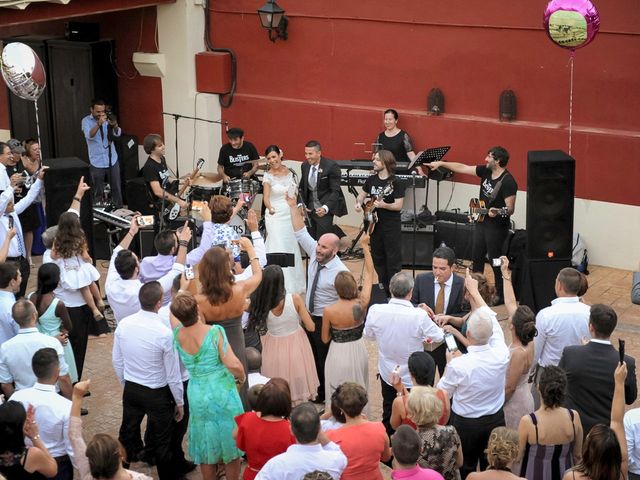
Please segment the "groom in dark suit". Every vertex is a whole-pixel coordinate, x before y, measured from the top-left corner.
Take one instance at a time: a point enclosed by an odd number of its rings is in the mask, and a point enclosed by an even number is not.
[[[595,304],[590,308],[589,328],[592,338],[586,345],[577,345],[565,347],[558,366],[566,371],[568,387],[564,406],[579,411],[585,437],[594,425],[601,423],[608,425],[610,421],[612,402],[615,384],[613,374],[619,362],[619,353],[610,342],[610,337],[617,324],[617,314],[609,305]],[[625,403],[628,405],[634,402],[637,396],[635,360],[626,354],[624,358],[628,372],[625,382]]]
[[[438,248],[433,252],[432,267],[432,272],[420,274],[416,277],[411,302],[427,311],[431,319],[437,314],[460,316],[463,311],[462,307],[464,296],[464,278],[454,274],[452,269],[456,259],[454,251],[450,247],[443,246]],[[432,346],[428,353],[433,357],[440,375],[442,377],[446,363],[446,347],[444,343]]]
[[[307,210],[311,226],[309,232],[316,241],[325,233],[333,233],[333,217],[347,214],[346,202],[340,186],[341,171],[338,165],[322,156],[321,146],[318,141],[310,140],[305,146],[305,155],[306,161],[302,163],[301,169],[300,190],[301,197]]]

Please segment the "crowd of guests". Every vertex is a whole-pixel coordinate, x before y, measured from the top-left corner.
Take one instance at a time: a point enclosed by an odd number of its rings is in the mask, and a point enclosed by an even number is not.
[[[618,353],[610,341],[618,320],[614,309],[604,304],[587,305],[582,299],[588,288],[585,276],[572,268],[562,269],[555,280],[556,300],[537,314],[516,302],[507,257],[501,258],[510,345],[494,311],[495,289],[481,273],[454,274],[454,251],[444,246],[434,250],[433,270],[415,278],[403,271],[388,279],[389,301],[369,306],[376,272],[367,233],[360,240],[364,253],[362,287],[337,254],[339,239],[332,231],[311,236],[295,197],[277,185],[282,152],[274,146],[268,154],[273,170],[267,206],[273,225],[287,221],[299,248],[307,254],[307,289],[298,289],[296,274],[270,263],[255,211],[249,210],[246,223],[251,238],[231,236],[229,222],[237,210],[226,197],[214,196],[203,212],[203,235],[198,247],[188,251],[193,233],[187,223],[175,232],[160,232],[154,240],[158,254],[140,260],[131,247],[139,231],[137,217],[112,253],[104,289],[117,323],[113,339],[112,364],[122,388],[122,420],[118,437],[97,433],[86,445],[82,436],[82,399],[89,394],[90,380],[82,378],[89,326],[100,332],[104,306],[79,220],[80,201],[89,187],[81,178],[68,211],[43,236],[46,250],[34,293],[23,297],[21,263],[10,260],[26,249],[18,215],[37,197],[46,169],[41,169],[28,194],[16,202],[12,176],[0,196],[0,209],[15,220],[5,224],[4,258],[0,265],[0,384],[6,401],[0,406],[0,473],[7,478],[73,478],[75,467],[83,479],[150,478],[129,469],[135,461],[156,465],[159,479],[180,479],[199,466],[203,479],[383,479],[381,463],[391,466],[393,478],[446,480],[496,478],[616,480],[640,475],[640,413],[631,409],[623,419],[625,405],[636,400],[635,359]],[[370,404],[369,359],[364,340],[376,342],[382,408],[381,422],[375,420]]]

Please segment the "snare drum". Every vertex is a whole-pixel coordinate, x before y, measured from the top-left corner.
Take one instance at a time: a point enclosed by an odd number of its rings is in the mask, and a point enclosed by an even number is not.
[[[208,202],[214,196],[220,194],[221,188],[221,182],[215,182],[204,176],[200,175],[192,181],[192,191],[191,195],[193,200]]]
[[[232,199],[239,199],[243,194],[247,194],[253,197],[261,191],[260,189],[261,185],[256,179],[244,178],[242,179],[234,179],[229,181],[225,188],[224,194]]]

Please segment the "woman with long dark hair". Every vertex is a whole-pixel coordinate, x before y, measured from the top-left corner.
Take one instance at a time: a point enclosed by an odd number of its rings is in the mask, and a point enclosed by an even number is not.
[[[262,282],[252,295],[249,310],[249,326],[264,335],[262,339],[263,347],[261,373],[268,377],[280,377],[288,381],[291,391],[291,399],[294,406],[305,401],[315,398],[319,382],[316,371],[314,358],[308,338],[300,324],[302,323],[308,331],[314,331],[315,326],[301,296],[297,294],[287,293],[284,286],[284,276],[280,266],[270,265],[264,269]]]
[[[27,411],[20,402],[9,401],[0,405],[0,473],[11,480],[30,479],[43,479],[53,477],[57,474],[58,469],[56,461],[50,454],[40,437],[38,426],[35,419],[35,411],[31,405]],[[30,447],[25,445],[25,436],[33,443]]]
[[[295,196],[296,185],[293,173],[282,163],[283,153],[277,145],[270,145],[264,152],[270,169],[263,176],[263,202],[266,209],[264,218],[267,235],[265,245],[267,253],[294,253],[294,267],[283,268],[286,290],[290,293],[300,293],[305,291],[305,275],[299,246],[294,234],[289,207],[286,201],[285,195]]]
[[[31,264],[31,253],[34,245],[35,235],[41,228],[45,220],[42,205],[43,194],[41,190],[41,193],[32,204],[25,209],[19,216],[22,229],[26,252],[27,259]],[[39,143],[36,139],[30,138],[24,141],[25,154],[21,156],[21,160],[23,173],[33,176],[41,166],[40,149]],[[15,200],[16,202],[26,196],[30,187],[23,184],[21,187],[21,192],[17,194]]]
[[[54,290],[58,287],[60,280],[60,270],[57,264],[53,263],[46,263],[41,265],[38,271],[37,288],[36,292],[32,293],[29,298],[36,307],[39,316],[38,323],[38,329],[41,333],[58,338],[63,347],[65,359],[68,365],[70,378],[73,384],[78,381],[78,377],[75,359],[73,351],[68,339],[69,333],[72,329],[72,324],[66,307],[62,301],[54,297]]]
[[[257,256],[253,246],[249,239],[242,237],[239,241],[240,248],[248,253],[251,264],[253,275],[246,280],[236,282],[231,270],[233,261],[228,251],[218,246],[210,248],[204,255],[198,265],[198,272],[200,284],[200,293],[195,296],[202,316],[205,322],[210,325],[218,325],[224,328],[226,336],[234,352],[242,364],[246,374],[247,371],[244,338],[241,321],[242,315],[245,310],[247,297],[257,288],[262,278],[262,270]],[[240,389],[240,395],[244,406],[248,411],[247,392],[248,388],[245,382]]]

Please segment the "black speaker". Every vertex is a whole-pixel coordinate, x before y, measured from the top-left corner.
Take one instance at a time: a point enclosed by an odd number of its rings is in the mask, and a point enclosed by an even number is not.
[[[415,232],[415,267],[422,269],[430,269],[432,266],[432,260],[434,241],[433,225],[425,225],[417,228]],[[403,223],[401,229],[401,247],[403,268],[414,268],[414,232],[412,223]]]
[[[514,287],[516,290],[518,299],[521,305],[527,305],[536,313],[540,310],[550,305],[552,300],[556,298],[555,289],[555,280],[558,274],[563,268],[571,266],[571,259],[550,259],[534,260],[525,258],[522,263],[521,268],[513,271],[514,280],[516,280]]]
[[[122,184],[123,199],[125,204],[127,203],[126,192],[126,182],[129,180],[137,177],[139,169],[138,162],[138,144],[136,136],[126,134],[122,133],[119,137],[114,137],[113,143],[114,143],[118,157],[120,168],[120,172]]]
[[[85,182],[91,185],[91,180],[89,164],[75,157],[44,159],[43,164],[49,168],[44,176],[44,184],[46,200],[46,207],[47,227],[57,225],[60,215],[69,209],[80,179],[83,175]],[[86,194],[82,198],[80,217],[81,225],[85,233],[90,254],[94,256],[93,233],[93,226],[92,195]]]
[[[572,258],[572,248],[575,181],[575,160],[563,151],[557,150],[547,151],[528,151],[527,212],[526,223],[528,235],[527,244],[527,255],[530,260],[549,259],[561,259]]]
[[[474,224],[451,222],[449,221],[439,220],[435,222],[435,237],[434,248],[438,248],[443,243],[454,250],[457,259],[472,260],[473,238],[475,228]]]

